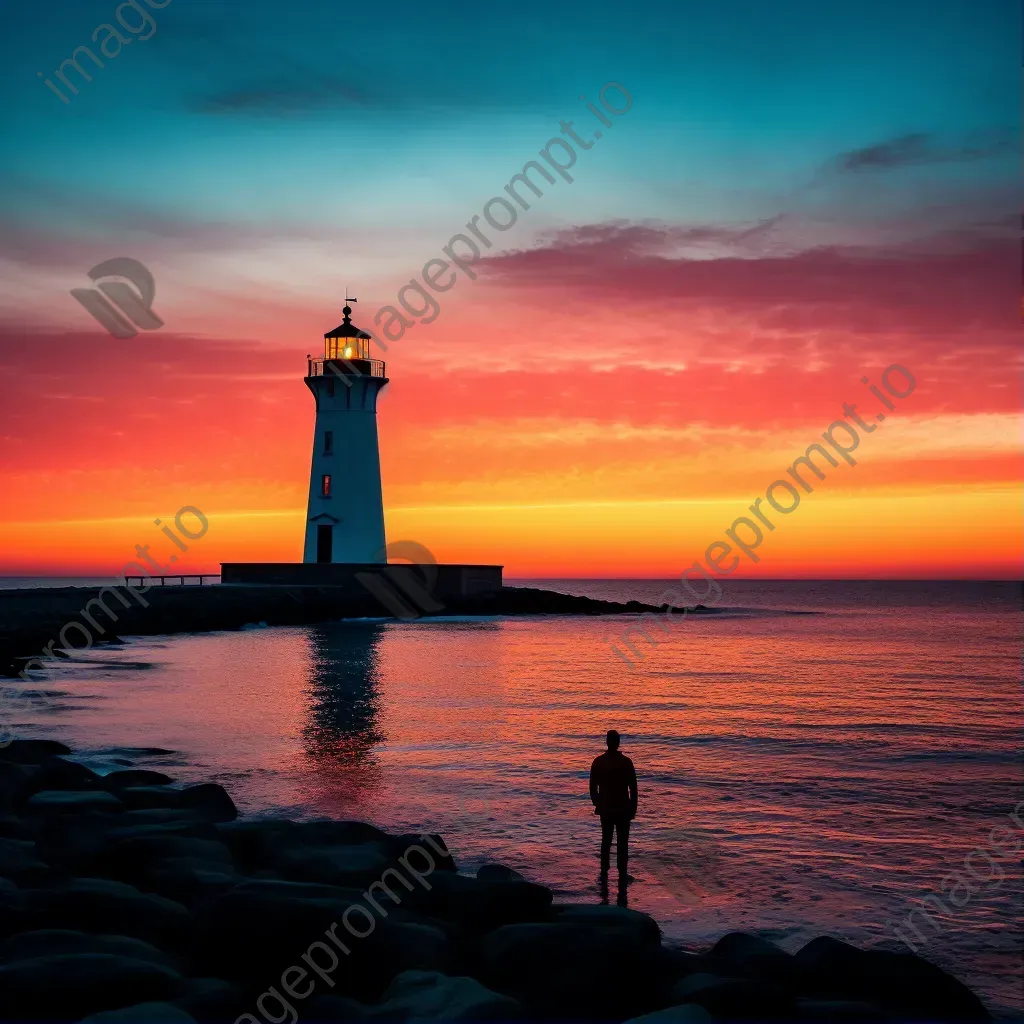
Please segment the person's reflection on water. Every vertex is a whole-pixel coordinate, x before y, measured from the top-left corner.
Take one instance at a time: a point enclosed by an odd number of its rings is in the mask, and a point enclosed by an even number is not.
[[[318,785],[315,799],[321,812],[337,816],[355,804],[363,804],[380,782],[380,771],[374,756],[374,748],[385,739],[378,726],[380,714],[379,675],[379,648],[385,633],[384,625],[365,623],[337,623],[309,629],[308,718],[302,729],[307,757],[314,763]]]

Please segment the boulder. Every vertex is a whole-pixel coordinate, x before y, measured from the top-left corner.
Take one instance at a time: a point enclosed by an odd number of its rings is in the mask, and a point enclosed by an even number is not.
[[[32,795],[27,802],[27,811],[33,814],[62,815],[96,812],[107,813],[118,813],[124,810],[124,805],[116,796],[103,790],[68,791],[64,790],[43,790]]]
[[[411,1021],[465,1021],[514,1020],[523,1018],[523,1009],[515,1000],[492,991],[470,977],[450,977],[434,971],[410,970],[399,974],[386,989],[381,1006],[374,1009],[374,1016]]]
[[[454,973],[456,958],[449,937],[441,928],[430,924],[374,915],[375,922],[373,931],[366,935],[369,924],[368,918],[361,913],[350,921],[358,934],[352,935],[341,925],[337,933],[350,952],[353,968],[352,994],[366,1002],[376,1002],[396,976],[408,971],[422,971]]]
[[[250,991],[221,979],[202,977],[204,978],[185,978],[178,997],[172,1003],[198,1021],[229,1024],[245,1013],[253,1010],[253,999]]]
[[[330,899],[300,898],[267,892],[254,891],[236,887],[215,900],[196,914],[191,947],[193,965],[197,973],[234,980],[248,979],[265,986],[268,978],[279,977],[284,965],[299,963],[296,958],[314,942],[325,943],[325,933],[333,926],[339,926],[350,902]],[[342,968],[336,979],[344,984],[348,969],[347,959],[337,947],[329,948],[322,954],[327,962],[334,956],[340,959]]]
[[[388,843],[394,839],[386,832],[368,823],[349,820],[334,821],[330,820],[316,820],[307,822],[292,823],[291,834],[293,839],[311,846],[327,846],[339,844],[352,844],[380,842]]]
[[[348,888],[364,888],[381,877],[386,869],[398,867],[387,844],[375,842],[318,847],[292,846],[279,849],[270,857],[270,864],[277,873],[288,880],[321,883]]]
[[[890,1020],[881,1010],[869,1003],[857,1001],[821,1000],[798,999],[796,1003],[798,1018],[803,1021],[812,1022],[847,1022],[851,1024],[858,1022],[885,1021]]]
[[[150,786],[124,787],[117,790],[117,796],[129,810],[180,809],[182,800],[182,791],[171,786],[159,785]]]
[[[25,898],[23,892],[13,882],[0,877],[0,938],[20,931],[27,927],[27,913],[25,909]]]
[[[36,767],[0,760],[0,810],[5,812],[20,811],[32,790],[39,771]]]
[[[646,914],[620,906],[608,905],[564,904],[553,908],[554,920],[560,923],[574,924],[582,926],[618,930],[630,941],[643,945],[657,945],[661,939],[661,931],[656,921]]]
[[[480,881],[489,883],[515,881],[519,882],[526,881],[525,877],[515,870],[503,865],[487,863],[477,869],[476,876]]]
[[[210,822],[227,822],[237,818],[238,812],[230,796],[222,786],[209,783],[188,787],[181,791],[180,806],[196,813]]]
[[[505,924],[548,920],[553,894],[545,887],[525,881],[510,880],[489,882],[446,871],[435,871],[425,877],[425,883],[421,885],[415,876],[407,876],[413,888],[408,897],[409,905],[420,912],[486,930]],[[413,866],[419,868],[421,863],[417,860]]]
[[[27,822],[23,818],[10,814],[0,814],[0,838],[29,839],[33,837],[33,833]],[[5,764],[0,762],[0,775]]]
[[[43,759],[39,765],[39,773],[34,784],[36,789],[76,791],[95,788],[99,782],[100,776],[89,768],[81,764],[57,756]]]
[[[238,864],[250,872],[270,867],[273,858],[279,850],[291,846],[303,845],[296,832],[298,826],[292,821],[281,819],[269,820],[239,820],[215,824],[216,836],[230,848]]]
[[[103,953],[145,961],[173,968],[175,964],[170,957],[152,945],[141,940],[121,935],[87,934],[81,931],[61,929],[45,929],[15,934],[0,943],[0,961],[5,962],[64,954]]]
[[[95,933],[115,932],[152,942],[162,947],[166,944],[174,944],[184,936],[188,925],[188,913],[182,905],[159,896],[143,893],[131,885],[99,878],[76,878],[64,884],[25,892],[25,900],[29,918],[36,928],[65,928]]]
[[[670,999],[673,1004],[695,1003],[701,1006],[716,1018],[738,1020],[791,1020],[795,1014],[795,998],[789,990],[766,982],[743,978],[726,977],[705,973],[695,973],[679,981],[671,990]]]
[[[327,994],[318,994],[315,990],[303,1005],[302,1017],[306,1020],[320,1022],[342,1022],[367,1020],[374,1019],[377,1007],[368,1006],[352,998]]]
[[[72,753],[71,749],[57,741],[37,739],[16,739],[0,747],[0,761],[7,761],[23,764],[38,765],[47,758],[60,755],[68,755]]]
[[[117,792],[125,788],[130,788],[154,786],[164,786],[170,784],[173,780],[162,773],[156,771],[141,769],[131,769],[111,772],[99,779],[99,785],[103,788],[113,792]]]
[[[105,1011],[85,1017],[80,1024],[196,1024],[196,1020],[183,1010],[169,1003],[159,1002],[151,1002],[133,1005],[122,1009]]]
[[[830,937],[819,937],[806,944],[795,956],[800,982],[801,995],[829,1000],[867,1001],[891,1016],[931,1021],[988,1020],[989,1016],[980,1000],[966,986],[934,964],[911,953],[900,953],[883,950],[863,950]]]
[[[229,849],[221,842],[171,831],[164,831],[120,838],[121,833],[110,833],[104,853],[103,862],[110,872],[129,879],[144,876],[150,864],[172,858],[187,858],[198,861],[203,861],[229,868],[233,867],[233,858]]]
[[[659,981],[658,944],[651,929],[564,921],[545,923],[526,923],[505,925],[484,935],[478,944],[478,970],[473,972],[489,987],[517,999],[533,1014],[544,1016],[566,1016],[574,1019],[636,1016],[658,1008]],[[637,937],[643,934],[650,936],[646,941]]]
[[[0,877],[11,880],[22,886],[30,886],[43,883],[53,875],[53,869],[47,864],[36,856],[34,842],[15,839],[0,839]]]
[[[15,961],[0,967],[0,1002],[5,1019],[23,1021],[74,1021],[101,1010],[114,1009],[152,1000],[161,1001],[175,997],[181,985],[181,977],[170,968],[142,960],[102,953],[62,954]]]
[[[155,893],[178,902],[187,907],[194,907],[212,900],[233,888],[242,878],[231,865],[195,857],[169,857],[150,862],[136,880],[142,890]]]
[[[624,1024],[709,1024],[715,1020],[708,1011],[698,1004],[692,1003],[672,1006],[637,1017],[632,1018]]]
[[[706,956],[711,971],[717,974],[789,984],[794,982],[797,972],[795,958],[770,942],[757,936],[739,932],[731,932],[720,938]]]

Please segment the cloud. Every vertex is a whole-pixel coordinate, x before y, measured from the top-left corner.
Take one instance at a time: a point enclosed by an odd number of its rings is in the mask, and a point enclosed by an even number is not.
[[[226,90],[192,101],[188,108],[193,112],[203,114],[237,114],[249,116],[282,116],[319,108],[340,106],[347,107],[369,105],[369,97],[341,79],[321,75],[307,74],[301,84],[292,84],[279,80]]]
[[[668,225],[614,223],[559,230],[534,248],[495,255],[480,263],[490,280],[499,285],[609,297],[679,309],[702,307],[758,318],[762,326],[790,330],[844,329],[862,333],[901,332],[947,332],[966,329],[1018,330],[1019,242],[1002,220],[997,222],[886,246],[829,245],[785,252],[761,251],[759,237],[731,228],[691,228]],[[733,251],[721,256],[696,256],[679,251],[695,238],[733,241]]]
[[[980,160],[1012,153],[1015,149],[1014,135],[1009,129],[973,133],[958,145],[942,144],[935,136],[924,133],[909,133],[867,146],[842,153],[830,164],[832,170],[855,173],[886,170],[908,166]]]

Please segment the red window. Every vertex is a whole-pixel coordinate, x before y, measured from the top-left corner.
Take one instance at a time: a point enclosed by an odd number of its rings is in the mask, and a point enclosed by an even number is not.
[[[328,499],[331,495],[331,476],[328,474],[323,474],[321,482],[321,496]]]

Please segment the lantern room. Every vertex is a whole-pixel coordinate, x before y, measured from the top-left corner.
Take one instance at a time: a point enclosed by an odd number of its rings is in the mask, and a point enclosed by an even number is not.
[[[328,360],[337,359],[370,359],[369,344],[372,337],[351,323],[352,308],[347,305],[343,309],[343,323],[324,336],[325,340],[324,358]]]

